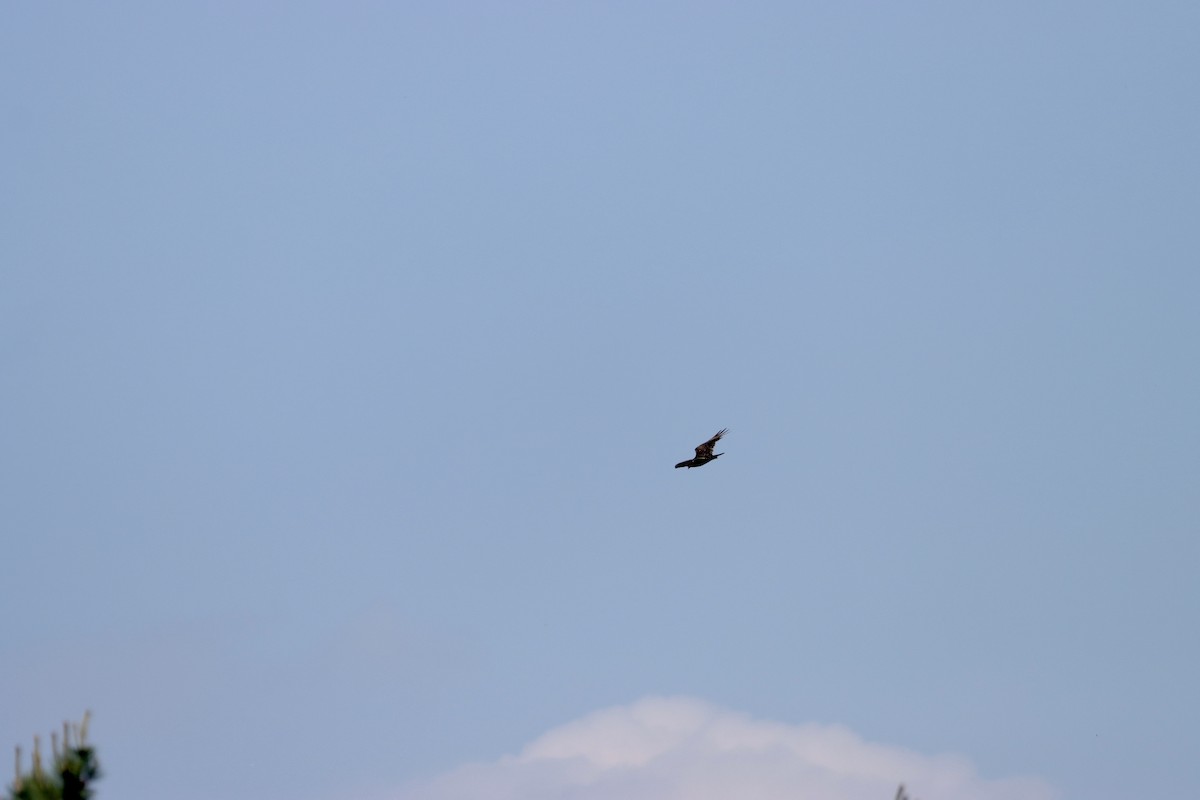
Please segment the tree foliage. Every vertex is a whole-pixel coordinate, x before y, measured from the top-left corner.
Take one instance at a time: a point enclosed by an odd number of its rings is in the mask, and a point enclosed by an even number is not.
[[[51,733],[53,763],[47,768],[43,768],[40,737],[35,736],[30,769],[24,773],[20,746],[16,748],[16,765],[13,782],[9,790],[9,800],[86,800],[93,795],[92,783],[100,777],[101,773],[94,749],[87,743],[87,730],[90,715],[86,713],[79,724],[63,723],[61,744],[57,733]]]

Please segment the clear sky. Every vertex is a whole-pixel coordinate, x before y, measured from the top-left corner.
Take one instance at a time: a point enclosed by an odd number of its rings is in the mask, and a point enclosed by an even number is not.
[[[275,3],[237,2],[6,3],[0,32],[0,746],[23,744],[89,709],[106,776],[100,798],[363,800],[546,798],[889,798],[902,779],[920,800],[1194,797],[1200,665],[1200,6],[1192,2],[754,2]],[[725,457],[696,471],[671,467],[723,426]]]

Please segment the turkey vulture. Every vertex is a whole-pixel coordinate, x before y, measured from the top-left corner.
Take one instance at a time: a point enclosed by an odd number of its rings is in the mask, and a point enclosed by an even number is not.
[[[683,461],[675,465],[675,468],[686,467],[690,468],[702,466],[724,454],[722,453],[713,454],[713,451],[717,442],[727,433],[727,429],[722,429],[706,442],[696,447],[695,450],[696,456],[691,459]]]

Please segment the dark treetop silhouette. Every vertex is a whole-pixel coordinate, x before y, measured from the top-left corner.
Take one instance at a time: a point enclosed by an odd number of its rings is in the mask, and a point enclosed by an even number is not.
[[[683,461],[675,465],[675,468],[686,467],[690,468],[702,466],[724,454],[720,453],[714,454],[713,451],[717,442],[726,434],[728,429],[722,429],[709,440],[695,448],[696,457]]]

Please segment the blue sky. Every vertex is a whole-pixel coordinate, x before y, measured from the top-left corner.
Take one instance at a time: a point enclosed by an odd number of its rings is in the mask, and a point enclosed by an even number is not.
[[[3,538],[0,743],[20,744],[89,708],[106,776],[100,797],[307,798],[500,798],[499,779],[468,787],[454,776],[511,774],[519,796],[585,798],[558,769],[521,771],[566,738],[588,764],[646,720],[678,733],[735,719],[736,741],[792,742],[815,725],[866,783],[816,787],[788,766],[771,791],[858,800],[905,779],[921,800],[976,797],[1026,779],[1027,797],[1180,797],[1193,789],[1199,669],[1200,356],[1200,11],[1191,3],[152,3],[13,4],[0,31],[0,413],[0,532]],[[686,788],[712,763],[659,745],[620,765],[619,779]],[[698,471],[671,467],[723,426],[725,458]],[[947,752],[970,764],[972,787],[941,778]],[[763,774],[738,761],[724,796],[748,796],[739,776]]]

